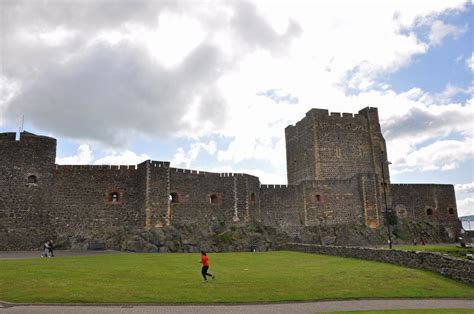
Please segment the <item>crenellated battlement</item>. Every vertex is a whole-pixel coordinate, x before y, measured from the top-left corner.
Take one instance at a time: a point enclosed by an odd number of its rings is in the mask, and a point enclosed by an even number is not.
[[[373,112],[377,113],[376,108],[367,107],[358,113],[334,112],[330,112],[325,109],[312,109],[306,113],[306,116],[295,124],[294,125],[290,125],[285,128],[285,132],[290,135],[297,131],[295,129],[303,125],[307,120],[314,121],[326,121],[350,123],[351,121],[358,122],[367,122],[368,114]]]
[[[261,187],[259,188],[264,189],[288,189],[289,186],[288,185],[278,184],[263,184],[259,186]]]
[[[450,187],[454,188],[454,185],[450,184],[442,184],[424,183],[418,183],[410,184],[412,183],[407,183],[399,184],[401,183],[397,183],[395,184],[390,184],[391,186],[396,187],[408,187],[406,188],[413,187],[444,187],[442,188]]]
[[[229,177],[249,177],[258,179],[258,177],[243,173],[226,173],[210,172],[197,170],[180,168],[169,167],[170,171],[173,172],[177,173],[190,174],[206,176],[214,176],[222,178]]]
[[[156,168],[156,167],[161,168],[170,168],[170,162],[162,161],[157,161],[149,160],[145,162],[147,162],[152,166]]]
[[[62,171],[134,171],[138,169],[138,165],[56,165],[55,170]]]

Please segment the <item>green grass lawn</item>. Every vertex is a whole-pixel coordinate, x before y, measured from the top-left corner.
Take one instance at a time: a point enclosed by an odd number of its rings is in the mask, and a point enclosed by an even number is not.
[[[354,259],[295,252],[268,252],[264,253],[229,253],[209,254],[210,272],[216,274],[216,280],[203,285],[200,273],[199,254],[123,254],[81,257],[60,257],[49,259],[0,260],[0,300],[14,302],[51,302],[55,303],[78,302],[105,303],[194,303],[288,301],[371,298],[474,298],[474,286],[455,281],[427,271],[404,268],[394,265]]]
[[[382,310],[360,311],[355,311],[337,312],[333,312],[333,314],[377,314],[381,313],[386,314],[472,314],[474,311],[473,309],[401,309],[399,310]]]
[[[437,252],[460,258],[466,258],[466,254],[470,253],[470,255],[474,253],[474,248],[462,248],[458,247],[454,244],[435,244],[431,245],[403,246],[393,246],[394,249],[404,250],[427,251],[433,252]]]

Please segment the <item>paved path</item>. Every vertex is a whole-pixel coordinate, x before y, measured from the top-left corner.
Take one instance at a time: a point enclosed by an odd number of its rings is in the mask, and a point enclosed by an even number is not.
[[[415,300],[411,299],[395,299],[393,300],[367,300],[335,301],[282,303],[245,305],[14,305],[0,302],[0,314],[21,313],[49,313],[53,314],[58,313],[63,313],[67,314],[76,313],[88,313],[92,314],[101,313],[132,313],[136,314],[155,313],[162,313],[185,314],[194,313],[198,314],[209,313],[224,313],[229,314],[244,313],[248,314],[257,313],[271,314],[288,313],[296,314],[339,311],[360,310],[406,309],[460,308],[464,308],[473,309],[474,314],[474,300],[432,299]]]

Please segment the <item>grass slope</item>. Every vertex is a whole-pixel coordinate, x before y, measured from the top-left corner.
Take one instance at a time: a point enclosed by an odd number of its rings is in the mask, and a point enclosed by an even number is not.
[[[265,253],[230,253],[210,254],[210,272],[217,274],[217,280],[202,284],[198,254],[132,254],[44,259],[0,260],[0,300],[15,302],[52,302],[56,303],[77,302],[106,303],[200,303],[233,302],[295,301],[333,299],[375,298],[429,298],[433,297],[474,298],[474,287],[430,272],[405,268],[389,264],[353,259],[294,252],[269,252]]]

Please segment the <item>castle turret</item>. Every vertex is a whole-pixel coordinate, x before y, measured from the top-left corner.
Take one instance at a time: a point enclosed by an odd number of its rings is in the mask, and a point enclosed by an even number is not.
[[[0,247],[8,249],[17,249],[35,247],[47,237],[51,236],[48,230],[49,216],[48,210],[50,203],[50,190],[52,183],[56,152],[56,139],[37,135],[27,132],[21,132],[18,140],[15,133],[0,133],[0,187],[2,191],[0,195],[0,225],[8,227],[0,230]]]

